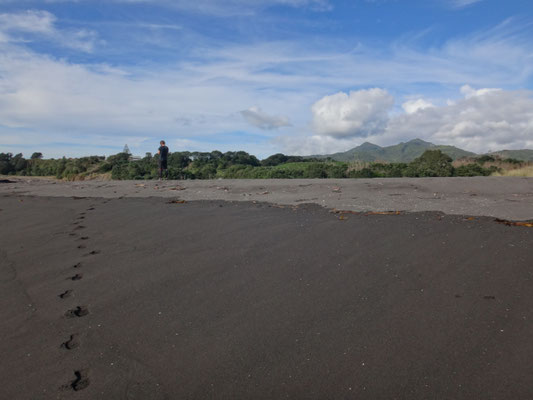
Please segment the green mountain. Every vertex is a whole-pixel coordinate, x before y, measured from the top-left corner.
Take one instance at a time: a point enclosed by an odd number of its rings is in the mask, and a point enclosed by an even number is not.
[[[494,156],[498,156],[504,159],[511,158],[524,161],[533,161],[533,150],[527,149],[523,149],[521,150],[505,150],[493,152],[492,152],[488,154]]]
[[[427,150],[440,150],[454,159],[465,157],[471,157],[477,154],[466,151],[453,146],[437,145],[419,139],[415,139],[410,141],[391,146],[383,147],[370,143],[366,142],[359,146],[344,152],[337,153],[326,155],[315,155],[309,157],[318,158],[330,158],[336,161],[359,161],[372,162],[376,161],[389,162],[409,162],[420,156]]]

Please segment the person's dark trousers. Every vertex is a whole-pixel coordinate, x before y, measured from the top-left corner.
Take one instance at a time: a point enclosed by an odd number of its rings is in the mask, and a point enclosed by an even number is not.
[[[161,160],[159,163],[159,178],[162,179],[163,175],[163,170],[165,170],[165,176],[168,180],[168,177],[167,160]]]

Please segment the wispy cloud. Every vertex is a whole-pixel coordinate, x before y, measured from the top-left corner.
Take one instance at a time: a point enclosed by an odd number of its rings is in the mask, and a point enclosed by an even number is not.
[[[455,8],[463,8],[485,0],[451,0],[451,6]]]
[[[28,10],[23,12],[9,13],[0,13],[0,41],[9,42],[28,42],[44,40],[52,41],[66,47],[86,52],[93,51],[97,36],[96,32],[90,30],[82,29],[73,30],[71,29],[59,29],[56,25],[57,20],[56,16],[47,11],[41,10]]]
[[[4,13],[0,14],[0,29],[5,32],[8,31],[37,33],[47,35],[53,35],[56,31],[54,25],[57,19],[54,15],[46,11],[36,10],[29,10],[29,11],[17,13]]]
[[[42,53],[40,48],[25,45],[27,40],[37,40],[37,34],[60,43],[87,43],[86,51],[98,52],[94,45],[98,34],[65,29],[55,15],[43,10],[0,15],[0,36],[0,143],[27,136],[33,143],[70,142],[77,145],[86,144],[108,137],[110,142],[142,143],[155,137],[207,146],[217,141],[212,138],[242,131],[260,138],[270,137],[283,151],[318,152],[327,149],[341,150],[364,139],[387,144],[423,131],[426,138],[461,144],[462,136],[454,136],[448,132],[474,132],[460,127],[469,121],[453,120],[451,116],[461,110],[445,104],[446,96],[466,84],[476,88],[499,87],[507,90],[522,87],[533,77],[532,45],[520,24],[505,22],[493,29],[449,40],[428,49],[414,40],[402,40],[379,46],[370,43],[327,40],[318,45],[306,40],[276,41],[248,40],[243,44],[221,39],[185,42],[187,50],[177,61],[158,63],[148,58],[134,63],[76,62],[68,58]],[[515,128],[529,122],[525,108],[529,103],[522,97],[514,112],[520,112],[520,119],[504,118],[513,127],[505,130],[509,145],[518,145],[525,140]],[[367,115],[353,108],[370,98],[351,94],[369,88],[382,88],[372,112]],[[393,112],[402,112],[401,105],[411,102],[412,117],[404,117],[410,132],[391,123],[400,119],[389,118],[390,106],[396,106]],[[341,120],[334,102],[338,100],[351,112],[346,115],[348,128],[336,128],[337,135],[330,134]],[[147,28],[181,31],[181,24],[153,24],[141,21]],[[473,99],[459,99],[461,105],[482,107]],[[289,6],[312,7],[312,2],[301,1]],[[424,87],[432,87],[432,99],[425,99]],[[283,128],[286,136],[276,139],[276,127]],[[477,120],[476,132],[489,128]],[[455,130],[431,129],[453,124]],[[341,99],[330,97],[340,92],[348,93]],[[353,123],[361,120],[361,129],[356,129]],[[381,118],[379,124],[372,125],[375,116]],[[486,143],[502,143],[501,137]],[[482,147],[481,135],[474,146]],[[479,115],[490,115],[487,107]],[[511,102],[513,96],[499,99]],[[250,108],[254,104],[260,104],[262,108]],[[314,118],[322,112],[325,118]],[[320,127],[313,136],[308,133]],[[238,139],[232,146],[240,146]],[[495,127],[498,121],[490,119]],[[200,141],[209,136],[210,141]],[[412,94],[421,95],[411,99]]]
[[[270,130],[277,129],[283,127],[291,126],[290,122],[288,117],[284,116],[269,115],[258,107],[254,106],[240,112],[244,119],[250,124],[264,130]]]
[[[163,7],[201,14],[206,14],[224,17],[239,15],[250,15],[271,7],[280,6],[285,6],[295,8],[303,8],[318,12],[329,11],[334,8],[331,0],[226,0],[198,0],[194,1],[186,0],[109,0],[110,3],[135,4],[149,4],[153,6]],[[44,0],[44,3],[87,3],[93,0]],[[30,4],[35,2],[35,0],[0,0],[0,4],[16,3],[23,4],[25,3]]]
[[[182,0],[112,0],[117,2],[132,3],[148,3],[159,6],[182,10],[199,14],[207,14],[215,16],[226,17],[240,15],[250,15],[255,14],[265,9],[276,6],[286,6],[296,8],[304,8],[319,12],[331,10],[333,7],[329,0],[265,0],[261,1],[253,0],[196,0],[196,1]]]
[[[140,23],[136,25],[141,28],[156,29],[169,30],[173,30],[180,31],[184,28],[180,25],[174,24],[166,24],[146,23]]]

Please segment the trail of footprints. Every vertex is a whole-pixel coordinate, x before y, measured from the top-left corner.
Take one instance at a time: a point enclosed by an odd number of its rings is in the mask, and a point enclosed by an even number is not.
[[[79,339],[79,335],[77,334],[71,334],[69,339],[63,343],[62,343],[61,347],[71,350],[79,346],[80,344]]]
[[[86,219],[86,212],[96,210],[92,204],[85,212],[81,212],[75,220],[73,224],[73,231],[68,235],[72,237],[78,237],[77,241],[84,242],[76,246],[79,250],[87,248],[86,241],[90,240],[89,236],[79,236],[76,232],[87,228],[80,223]],[[74,379],[69,383],[68,387],[76,392],[84,389],[89,386],[90,382],[88,369],[82,369],[74,371]],[[89,314],[89,310],[87,306],[83,305],[78,305],[68,310],[64,313],[66,318],[81,318]],[[75,349],[81,345],[79,333],[72,333],[68,339],[62,343],[60,347],[68,351]],[[70,288],[57,295],[62,300],[69,298],[73,295],[74,289]],[[67,280],[75,282],[83,279],[83,273],[76,273],[72,276],[68,276]],[[99,254],[101,250],[92,250],[82,256],[86,257]],[[77,269],[82,268],[83,265],[81,261],[71,267]]]
[[[72,293],[72,290],[69,289],[62,293],[57,296],[61,298],[62,299],[64,299],[70,297]]]
[[[78,273],[73,276],[67,279],[74,281],[79,280],[81,280],[83,276],[83,274],[80,274]]]
[[[70,385],[74,391],[77,391],[85,389],[89,384],[90,382],[88,376],[88,370],[78,370],[74,372],[75,376],[75,380]]]

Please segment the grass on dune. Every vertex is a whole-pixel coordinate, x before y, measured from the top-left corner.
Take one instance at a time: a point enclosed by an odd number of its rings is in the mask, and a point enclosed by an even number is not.
[[[521,168],[509,170],[505,170],[501,172],[497,172],[492,175],[495,176],[504,176],[525,177],[533,177],[533,165],[529,166],[528,166]]]

